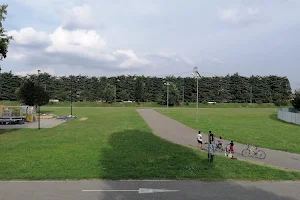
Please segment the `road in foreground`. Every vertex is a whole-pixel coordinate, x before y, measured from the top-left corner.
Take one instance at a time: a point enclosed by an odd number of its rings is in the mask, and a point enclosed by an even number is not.
[[[300,199],[300,182],[213,182],[191,181],[116,181],[94,180],[84,180],[80,181],[4,181],[0,182],[0,200],[12,200],[16,199],[29,200],[41,200],[39,199],[56,200],[60,199],[67,200],[82,199],[89,200],[124,199],[162,199],[166,200],[170,199],[175,200],[190,199],[188,200],[199,199],[213,200],[217,199],[230,200],[234,199],[253,200],[261,199],[268,200],[293,200]]]

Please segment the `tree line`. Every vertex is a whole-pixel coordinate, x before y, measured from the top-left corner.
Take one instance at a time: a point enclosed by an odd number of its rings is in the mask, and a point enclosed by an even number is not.
[[[183,102],[196,102],[197,85],[196,79],[191,77],[178,77],[170,76],[162,78],[158,77],[142,76],[125,76],[107,77],[103,76],[99,77],[77,76],[63,76],[59,77],[44,73],[37,75],[28,75],[25,77],[16,76],[10,72],[0,74],[0,100],[8,100],[13,101],[18,100],[17,89],[27,80],[31,80],[38,83],[48,94],[51,99],[57,99],[60,101],[70,101],[72,95],[73,101],[104,101],[109,102],[125,100],[133,100],[141,102],[157,102],[162,104],[166,103],[167,88],[169,91],[169,105],[174,105]],[[199,102],[205,103],[211,101],[217,102],[256,103],[280,103],[290,101],[292,93],[289,81],[287,77],[271,76],[257,76],[245,77],[236,73],[232,75],[209,77],[203,77],[199,78]]]

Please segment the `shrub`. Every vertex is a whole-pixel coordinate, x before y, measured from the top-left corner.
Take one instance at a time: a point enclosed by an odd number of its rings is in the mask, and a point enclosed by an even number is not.
[[[293,107],[299,111],[300,111],[300,91],[296,91],[294,100],[292,102]]]
[[[284,100],[277,100],[273,103],[277,106],[288,106],[288,102]]]
[[[263,104],[262,100],[258,100],[257,103],[258,104],[260,105]]]

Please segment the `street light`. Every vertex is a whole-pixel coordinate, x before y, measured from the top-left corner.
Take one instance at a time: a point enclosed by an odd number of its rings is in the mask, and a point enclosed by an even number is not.
[[[197,114],[196,112],[196,123],[198,123],[198,98],[199,94],[198,90],[199,86],[198,83],[199,79],[201,76],[199,72],[198,71],[198,67],[194,67],[192,75],[194,77],[197,79],[197,97],[196,110]]]
[[[116,101],[116,93],[117,85],[116,87],[117,82],[114,86],[115,86],[114,90],[115,88],[114,94],[115,92],[115,103]],[[120,82],[120,80],[118,79],[115,81]]]
[[[185,86],[182,86],[182,103],[184,103],[184,92]]]
[[[38,129],[40,129],[40,102],[38,102]],[[39,75],[41,71],[42,70],[37,70],[38,72],[38,89],[39,87],[40,82],[39,84],[40,81],[39,78],[40,76]]]
[[[72,76],[70,76],[70,84],[71,88],[69,89],[71,89],[70,94],[70,113],[72,117],[72,107],[73,97],[72,99],[73,93],[73,87]]]
[[[167,86],[167,107],[168,109],[169,101],[169,86],[170,84],[171,83],[167,82],[163,84]]]
[[[252,103],[253,94],[252,89],[253,89],[251,85],[250,87],[250,95],[251,93],[250,100],[251,105]]]

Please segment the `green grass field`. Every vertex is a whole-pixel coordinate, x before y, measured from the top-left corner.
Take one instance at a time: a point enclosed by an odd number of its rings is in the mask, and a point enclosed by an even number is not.
[[[277,119],[277,109],[260,109],[234,108],[232,109],[199,109],[199,123],[196,125],[196,109],[158,109],[157,111],[170,117],[184,124],[193,128],[198,129],[206,133],[210,130],[218,136],[223,136],[223,138],[246,144],[247,143],[258,146],[273,149],[291,152],[300,153],[300,128],[299,126],[283,122]]]
[[[300,172],[289,172],[239,161],[217,156],[214,164],[208,163],[206,153],[168,142],[154,135],[142,119],[133,108],[105,108],[101,109],[83,108],[74,109],[74,114],[80,117],[88,117],[86,121],[73,120],[51,129],[28,129],[4,131],[0,129],[0,150],[1,154],[0,167],[0,180],[23,179],[39,180],[44,179],[91,179],[95,178],[108,179],[188,179],[211,180],[300,180]],[[45,108],[44,112],[53,112],[63,115],[68,114],[69,108]]]
[[[113,102],[112,104],[97,102],[73,102],[73,106],[76,107],[167,107],[158,104],[155,102],[142,102],[139,104],[135,102],[131,103]],[[199,103],[199,108],[238,108],[242,107],[247,108],[278,108],[273,103],[255,104],[256,103],[251,104],[245,103],[225,103],[209,104],[205,104]],[[59,102],[55,103],[50,103],[45,107],[68,107],[70,106],[70,102]],[[17,106],[21,105],[20,102],[16,101],[0,101],[0,105],[11,106]],[[194,108],[196,107],[196,103],[183,103],[183,104],[179,106],[174,106],[177,107]],[[291,105],[287,106],[285,107],[291,107]]]

